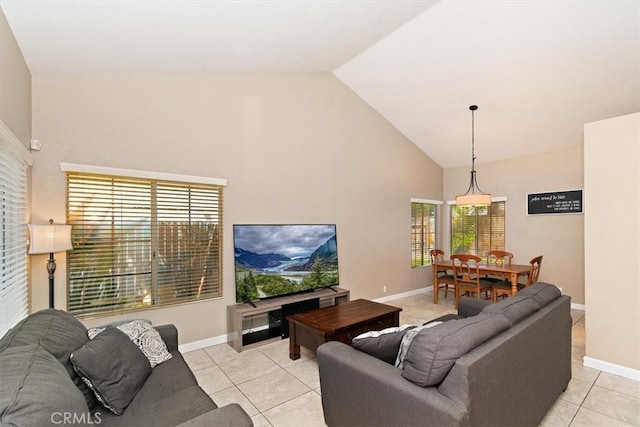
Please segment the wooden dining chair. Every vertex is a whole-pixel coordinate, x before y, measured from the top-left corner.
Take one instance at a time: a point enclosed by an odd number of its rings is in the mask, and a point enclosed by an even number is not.
[[[455,308],[458,307],[459,298],[463,295],[468,295],[475,294],[475,298],[480,299],[483,292],[487,298],[491,298],[492,292],[492,287],[493,283],[484,279],[480,274],[479,266],[481,259],[479,256],[467,254],[455,254],[450,256],[453,262],[455,286]]]
[[[454,294],[455,290],[455,280],[452,272],[450,273],[446,268],[440,267],[436,267],[435,263],[439,261],[444,261],[444,251],[439,249],[434,249],[430,251],[430,258],[434,274],[433,283],[434,288],[433,291],[434,295],[433,296],[434,304],[438,304],[439,291],[443,288],[445,299],[450,291]]]
[[[538,282],[543,256],[541,255],[533,258],[530,261],[531,266],[524,283],[518,283],[518,290],[519,290]],[[498,297],[505,296],[512,296],[512,289],[511,282],[507,280],[502,280],[502,281],[494,283],[492,287],[492,299],[494,302],[498,300]]]
[[[487,264],[500,265],[505,265],[510,266],[513,258],[513,253],[503,250],[491,250],[487,252]],[[496,283],[504,280],[503,276],[486,275],[484,279]]]

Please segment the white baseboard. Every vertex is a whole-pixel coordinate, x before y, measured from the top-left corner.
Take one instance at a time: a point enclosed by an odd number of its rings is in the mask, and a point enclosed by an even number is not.
[[[627,378],[637,381],[640,381],[640,370],[638,370],[615,364],[608,362],[584,356],[583,361],[584,366]]]
[[[205,339],[184,344],[179,346],[178,350],[182,353],[193,351],[220,344],[227,343],[227,334]]]
[[[421,288],[405,292],[399,294],[395,294],[375,299],[373,301],[381,303],[389,302],[397,299],[409,297],[419,295],[424,293],[433,292],[433,289],[430,285],[429,287]]]
[[[585,305],[583,304],[571,303],[571,309],[575,310],[584,311],[585,311]]]

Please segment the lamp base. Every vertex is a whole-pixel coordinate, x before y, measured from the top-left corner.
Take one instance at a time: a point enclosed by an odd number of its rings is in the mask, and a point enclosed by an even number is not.
[[[54,257],[54,253],[50,253],[49,259],[46,267],[49,275],[49,308],[54,308],[54,274],[56,269],[56,265]]]

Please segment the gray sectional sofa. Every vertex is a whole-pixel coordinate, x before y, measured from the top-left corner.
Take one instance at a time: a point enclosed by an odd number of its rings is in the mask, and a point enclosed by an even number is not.
[[[124,333],[115,327],[108,328],[91,341],[83,324],[70,314],[61,310],[48,309],[30,315],[6,333],[0,342],[0,426],[89,425],[120,426],[253,426],[252,421],[240,406],[233,404],[219,408],[198,385],[195,377],[178,350],[178,337],[176,328],[172,325],[158,326],[152,332],[163,341],[162,351],[166,357],[152,369],[146,355]],[[79,367],[89,376],[117,374],[119,380],[113,384],[94,382],[90,387],[78,374]],[[97,398],[91,387],[101,389],[104,405]],[[121,410],[121,414],[117,415],[105,405]],[[151,347],[150,352],[158,349]],[[124,399],[125,394],[131,398]]]
[[[546,283],[537,283],[497,303],[464,298],[460,302],[457,318],[417,332],[405,351],[403,362],[398,367],[340,342],[329,342],[320,346],[317,352],[325,423],[332,426],[537,426],[558,397],[566,388],[571,377],[571,331],[570,298],[562,295],[557,287]]]

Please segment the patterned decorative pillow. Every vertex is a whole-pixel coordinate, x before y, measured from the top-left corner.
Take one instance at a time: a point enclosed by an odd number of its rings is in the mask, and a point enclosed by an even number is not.
[[[384,329],[380,331],[370,331],[359,335],[352,340],[352,346],[357,349],[388,363],[393,364],[397,356],[398,350],[403,337],[408,330],[415,327],[407,324],[397,327],[392,327]]]
[[[166,345],[157,331],[148,320],[139,319],[118,325],[116,328],[125,333],[140,349],[147,358],[152,368],[172,358],[172,356],[168,351]],[[92,328],[88,330],[88,335],[90,339],[94,339],[98,335],[106,329],[113,326],[107,326],[109,327]]]

